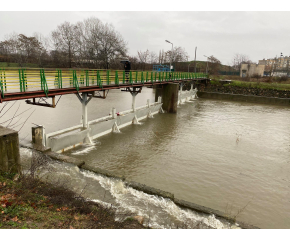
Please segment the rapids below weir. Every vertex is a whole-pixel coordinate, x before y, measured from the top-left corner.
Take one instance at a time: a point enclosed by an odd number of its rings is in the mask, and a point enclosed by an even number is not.
[[[179,207],[172,201],[158,196],[150,195],[126,186],[122,181],[96,174],[85,170],[81,170],[76,166],[69,164],[52,160],[41,153],[25,148],[21,148],[21,158],[24,174],[30,174],[31,166],[31,160],[41,162],[35,170],[34,175],[43,180],[59,186],[62,186],[73,191],[87,200],[93,201],[115,211],[115,221],[124,221],[127,217],[141,216],[144,220],[143,225],[147,227],[160,229],[183,228],[199,228],[206,229],[211,228],[218,229],[239,228],[239,224],[232,224],[224,220],[216,219],[214,215],[204,214],[187,209],[183,209]]]

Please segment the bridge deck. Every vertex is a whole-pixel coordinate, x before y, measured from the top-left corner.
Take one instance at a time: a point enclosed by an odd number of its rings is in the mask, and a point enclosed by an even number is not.
[[[19,100],[24,99],[46,97],[53,97],[57,95],[73,94],[77,93],[86,92],[102,91],[112,89],[117,89],[131,87],[149,86],[173,82],[177,83],[183,81],[197,81],[207,79],[207,75],[202,73],[174,72],[146,72],[130,71],[129,73],[125,73],[125,71],[101,70],[83,70],[59,69],[55,70],[33,69],[10,69],[8,70],[0,69],[0,102]]]

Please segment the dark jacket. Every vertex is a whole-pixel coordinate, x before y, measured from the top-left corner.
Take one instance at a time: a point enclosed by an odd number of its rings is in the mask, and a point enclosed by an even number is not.
[[[126,62],[124,65],[125,72],[126,71],[130,71],[131,69],[131,63],[130,62]]]

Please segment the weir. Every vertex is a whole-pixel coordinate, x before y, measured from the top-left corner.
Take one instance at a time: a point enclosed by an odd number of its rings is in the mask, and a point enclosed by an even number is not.
[[[62,152],[75,147],[81,144],[92,144],[92,140],[112,132],[119,133],[121,128],[122,128],[132,124],[141,124],[138,122],[146,118],[153,118],[154,115],[158,113],[163,113],[163,105],[165,112],[177,112],[177,104],[183,102],[195,99],[197,90],[192,88],[188,91],[182,91],[182,93],[178,94],[178,84],[165,84],[161,90],[161,96],[157,96],[160,92],[156,91],[157,101],[152,103],[151,104],[148,98],[146,105],[136,108],[135,104],[137,95],[142,92],[142,87],[136,88],[138,87],[129,88],[129,87],[121,91],[129,92],[132,96],[132,108],[129,110],[121,112],[117,112],[116,108],[113,107],[109,115],[101,118],[90,121],[88,121],[88,105],[94,94],[89,95],[88,93],[82,93],[82,95],[76,94],[82,105],[82,124],[55,132],[46,134],[44,129],[40,126],[42,134],[35,135],[33,131],[33,137],[34,141],[42,142],[45,147],[48,148],[55,152]],[[171,93],[175,90],[175,94]],[[42,138],[44,139],[37,139]]]
[[[33,144],[41,145],[50,148],[54,151],[64,151],[70,148],[83,143],[92,144],[92,140],[110,132],[119,132],[121,128],[130,124],[139,124],[139,121],[145,118],[152,118],[153,115],[164,111],[170,113],[177,113],[177,105],[195,98],[197,90],[192,88],[188,91],[183,91],[184,83],[191,82],[193,87],[193,82],[198,83],[202,81],[207,81],[208,75],[201,73],[177,72],[156,72],[130,71],[130,78],[126,79],[125,71],[105,70],[96,70],[66,69],[60,70],[28,69],[8,69],[5,80],[0,79],[0,103],[5,102],[25,99],[27,104],[49,107],[55,108],[62,95],[71,94],[76,94],[82,106],[82,124],[52,133],[46,135],[44,127],[39,126],[32,131]],[[115,107],[111,111],[111,115],[98,119],[92,121],[88,121],[88,105],[92,98],[106,98],[106,93],[111,89],[119,89],[128,92],[132,95],[132,109],[123,112],[117,113]],[[135,105],[137,95],[141,93],[142,87],[152,87],[157,86],[161,87],[154,103],[147,102],[145,106],[138,108]],[[57,102],[55,98],[58,94],[59,98]],[[51,99],[52,103],[47,102]]]

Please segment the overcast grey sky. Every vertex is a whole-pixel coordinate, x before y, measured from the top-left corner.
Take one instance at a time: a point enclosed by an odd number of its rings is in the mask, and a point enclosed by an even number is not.
[[[123,37],[128,43],[129,55],[136,55],[138,50],[144,51],[148,49],[157,53],[162,49],[166,51],[171,49],[171,45],[165,42],[166,38],[174,44],[174,46],[182,46],[189,54],[190,60],[194,60],[194,50],[197,45],[197,60],[207,60],[203,55],[213,55],[217,58],[224,64],[231,64],[235,53],[247,54],[251,60],[256,62],[260,59],[274,57],[282,52],[285,55],[290,55],[290,12],[284,12],[204,12],[196,12],[192,11],[188,12],[164,12],[160,11],[150,12],[131,11],[127,12],[110,12],[106,11],[98,12],[91,12],[87,11],[53,12],[36,11],[30,12],[14,12],[2,11],[0,14],[0,41],[4,40],[4,36],[13,32],[31,35],[35,32],[39,32],[47,36],[60,24],[66,21],[73,23],[80,21],[92,16],[96,17],[104,22],[108,22],[113,24],[116,30],[120,32]]]

